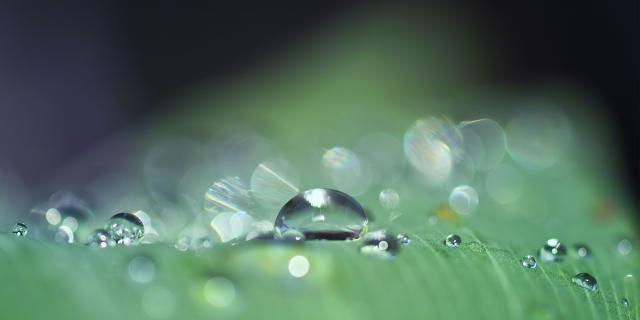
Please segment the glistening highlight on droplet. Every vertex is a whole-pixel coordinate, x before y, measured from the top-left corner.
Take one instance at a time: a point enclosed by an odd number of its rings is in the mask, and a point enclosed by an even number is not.
[[[357,239],[366,231],[368,220],[366,213],[360,204],[353,198],[345,193],[336,190],[319,188],[305,191],[295,196],[284,205],[279,212],[274,225],[277,238],[282,239],[284,235],[292,229],[304,234],[305,240],[346,240]]]

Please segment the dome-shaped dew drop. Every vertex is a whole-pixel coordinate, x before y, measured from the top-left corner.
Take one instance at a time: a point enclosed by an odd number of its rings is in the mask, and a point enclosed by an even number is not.
[[[349,240],[356,239],[366,232],[368,221],[367,215],[361,205],[353,198],[345,193],[336,190],[319,188],[305,191],[295,196],[284,205],[278,214],[275,223],[276,238],[280,239],[292,229],[294,229],[303,234],[306,240]]]

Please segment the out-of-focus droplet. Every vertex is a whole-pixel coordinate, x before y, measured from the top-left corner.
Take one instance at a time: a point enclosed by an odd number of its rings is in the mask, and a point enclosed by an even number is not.
[[[371,183],[371,173],[366,165],[360,161],[359,157],[352,151],[346,148],[340,147],[335,147],[326,150],[322,158],[322,167],[331,179],[334,187],[354,195],[358,195],[363,193],[367,190]]]
[[[527,255],[521,259],[521,265],[526,268],[533,269],[537,267],[537,262],[534,256],[530,255]]]
[[[75,241],[75,237],[74,232],[69,226],[65,225],[60,225],[57,230],[54,236],[54,240],[57,242],[66,243],[74,243]]]
[[[398,234],[397,238],[399,243],[402,245],[406,245],[410,244],[411,240],[409,236],[407,234],[401,233],[402,234]]]
[[[277,152],[275,144],[268,139],[258,134],[245,132],[232,135],[221,146],[219,138],[215,138],[211,141],[211,145],[216,145],[217,152],[217,162],[221,174],[228,176],[239,176],[243,178],[248,178],[259,163],[267,159],[273,158]]]
[[[118,213],[111,217],[108,221],[105,228],[109,233],[112,239],[119,245],[133,245],[138,244],[144,235],[144,226],[141,220],[131,213]]]
[[[456,248],[460,246],[461,242],[461,238],[460,236],[455,234],[450,234],[452,235],[447,236],[445,240],[443,242],[444,245],[451,248]]]
[[[587,273],[579,273],[572,278],[572,282],[578,286],[591,291],[597,291],[598,287],[598,285],[596,279],[591,275]]]
[[[466,185],[462,185],[453,189],[449,197],[449,204],[453,210],[460,214],[466,215],[472,213],[477,207],[479,202],[478,195],[476,191],[473,187]]]
[[[130,279],[135,282],[143,284],[150,283],[154,279],[156,271],[155,263],[147,257],[143,256],[133,257],[129,263],[127,268]]]
[[[520,172],[511,166],[506,164],[499,164],[486,175],[486,184],[487,192],[494,201],[500,204],[508,204],[517,201],[523,193],[524,178]]]
[[[298,278],[304,277],[309,271],[310,265],[309,261],[306,257],[301,255],[293,256],[289,261],[288,268],[289,272],[293,277]]]
[[[619,241],[617,245],[617,251],[622,255],[627,255],[631,252],[632,248],[631,240],[625,239],[624,238],[620,240]]]
[[[52,225],[58,225],[61,221],[61,215],[58,209],[54,208],[50,208],[46,211],[45,216],[45,218],[48,223]]]
[[[19,222],[15,224],[12,230],[12,233],[17,236],[19,237],[23,237],[27,235],[28,231],[28,228],[26,224]]]
[[[565,246],[557,239],[548,239],[540,250],[539,254],[542,261],[554,262],[558,262],[563,260],[567,254],[567,250]]]
[[[227,212],[216,215],[210,222],[210,227],[218,239],[222,242],[228,242],[246,235],[250,231],[254,221],[252,217],[245,212],[240,211],[235,213]]]
[[[355,148],[356,154],[360,155],[361,160],[370,166],[372,178],[372,182],[379,185],[384,185],[398,181],[403,172],[403,168],[406,164],[403,155],[402,144],[400,140],[386,133],[372,133],[362,138],[357,144]]]
[[[87,242],[87,246],[98,248],[104,248],[115,245],[115,241],[111,237],[108,231],[104,229],[96,229],[91,233]]]
[[[417,120],[406,132],[404,138],[404,148],[405,154],[414,168],[423,174],[427,183],[434,185],[440,185],[448,181],[454,167],[460,158],[462,153],[462,136],[458,129],[449,121],[432,117],[430,118]]]
[[[460,218],[458,214],[448,205],[442,205],[435,208],[434,215],[429,218],[429,222],[433,225],[439,221],[442,220],[456,225],[460,223]]]
[[[205,283],[204,288],[204,296],[207,302],[213,306],[220,308],[229,306],[234,300],[236,296],[236,288],[234,284],[229,280],[225,278],[221,277],[215,277],[210,279]]]
[[[376,231],[370,232],[364,236],[362,244],[360,248],[360,252],[366,255],[383,258],[390,258],[396,255],[399,251],[399,242],[397,236],[383,230]]]
[[[508,151],[511,157],[522,166],[529,169],[541,169],[549,167],[556,163],[567,148],[571,139],[571,131],[569,123],[565,115],[560,110],[553,110],[546,108],[537,108],[516,114],[509,122],[506,128],[507,144]]]
[[[261,220],[257,221],[254,221],[251,226],[250,229],[245,238],[245,240],[249,241],[255,239],[266,237],[267,238],[273,238],[274,230],[273,222],[265,220]]]
[[[501,162],[506,152],[506,136],[501,126],[493,120],[489,119],[479,119],[481,120],[468,121],[462,122],[459,126],[464,139],[465,152],[471,157],[477,170],[485,171],[491,169]]]
[[[144,159],[143,170],[144,181],[146,188],[151,196],[156,199],[162,199],[170,201],[176,201],[181,180],[191,167],[203,159],[203,150],[201,146],[192,140],[182,137],[176,137],[161,141],[155,142],[148,151]]]
[[[581,259],[587,258],[591,256],[591,252],[590,248],[587,245],[580,243],[574,245],[575,255],[579,258],[583,258]]]
[[[176,302],[173,293],[164,287],[155,286],[147,289],[144,293],[142,299],[142,308],[149,317],[155,319],[163,319],[172,318],[175,311]]]
[[[273,209],[278,209],[292,197],[299,192],[298,186],[299,182],[299,177],[295,168],[283,159],[273,159],[261,162],[253,173],[250,180],[251,192],[254,198],[258,203],[271,211],[276,211]],[[273,216],[265,217],[271,219],[275,218],[275,213]]]
[[[307,240],[343,240],[358,239],[367,229],[368,219],[362,206],[353,198],[345,193],[330,189],[311,189],[298,194],[286,203],[279,212],[274,225],[277,238],[283,236],[289,229],[294,229],[304,234]]]
[[[305,235],[301,232],[296,229],[288,229],[279,237],[281,240],[288,241],[304,241],[305,239]]]
[[[383,189],[379,194],[379,201],[382,206],[387,209],[393,209],[397,207],[399,203],[400,199],[400,197],[398,193],[393,189],[387,188],[388,189]]]
[[[239,177],[228,177],[217,180],[205,193],[205,210],[206,210],[215,214],[225,213],[246,212],[254,206],[250,191]]]

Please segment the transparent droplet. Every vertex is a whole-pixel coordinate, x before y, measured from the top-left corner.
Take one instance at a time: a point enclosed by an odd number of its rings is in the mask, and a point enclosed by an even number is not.
[[[455,234],[450,234],[452,235],[447,236],[443,243],[445,245],[448,247],[455,248],[459,247],[461,243],[461,238],[460,236]]]
[[[273,235],[274,231],[273,222],[265,220],[261,220],[259,221],[254,221],[250,228],[250,230],[247,234],[245,238],[246,241],[257,239],[263,239],[268,238],[273,239]]]
[[[104,229],[95,229],[90,235],[87,244],[89,247],[104,248],[115,245],[115,241],[111,237],[108,231]]]
[[[527,255],[521,259],[521,263],[523,267],[531,269],[533,269],[537,267],[537,262],[534,256],[530,255]]]
[[[296,169],[284,159],[273,159],[261,162],[253,173],[250,180],[251,192],[254,198],[259,204],[273,212],[281,207],[292,197],[299,192],[298,186],[299,182],[299,178]],[[275,214],[270,217],[264,217],[271,219],[275,218]]]
[[[624,255],[628,255],[631,251],[632,249],[632,245],[630,240],[626,239],[620,239],[617,245],[617,250],[620,254]]]
[[[462,144],[462,136],[458,129],[449,121],[442,119],[432,117],[430,118],[417,120],[407,131],[404,136],[404,143],[403,143],[405,154],[414,168],[423,174],[427,183],[434,185],[441,185],[447,181],[456,163],[460,157]]]
[[[228,177],[217,180],[212,186],[211,185],[205,194],[205,210],[206,210],[215,214],[232,212],[246,212],[254,206],[250,192],[240,177]]]
[[[225,307],[230,305],[234,300],[236,296],[236,289],[234,284],[229,280],[225,278],[221,277],[215,277],[210,279],[205,283],[204,288],[204,297],[208,303],[215,307]]]
[[[45,218],[48,223],[52,225],[56,225],[60,223],[61,221],[61,214],[58,209],[54,208],[50,208],[46,211],[45,216]]]
[[[307,240],[346,240],[357,239],[366,231],[368,220],[366,213],[360,204],[353,198],[345,193],[330,189],[311,189],[298,194],[286,203],[279,212],[274,225],[277,238],[281,238],[289,229],[294,229],[302,233]]]
[[[562,261],[567,254],[567,250],[565,246],[557,239],[550,239],[546,241],[546,242],[540,250],[540,258],[542,261],[555,262]]]
[[[137,245],[144,235],[144,226],[141,220],[131,213],[118,213],[111,217],[107,223],[105,228],[109,233],[112,239],[119,245]]]
[[[522,175],[518,170],[511,166],[503,163],[498,165],[487,173],[485,184],[486,183],[487,192],[494,201],[500,204],[509,204],[519,199],[523,192],[524,179]]]
[[[253,218],[245,212],[240,211],[235,213],[227,212],[216,215],[211,221],[209,225],[216,236],[221,242],[228,242],[246,235],[246,234],[250,232],[254,222]]]
[[[493,120],[489,119],[479,119],[481,120],[468,121],[462,122],[459,127],[465,141],[465,151],[472,157],[476,169],[484,171],[492,168],[501,162],[506,152],[506,136],[501,126]]]
[[[560,110],[552,110],[546,107],[537,107],[515,115],[509,122],[506,128],[508,151],[512,158],[521,165],[526,168],[533,169],[540,169],[549,167],[556,163],[569,144],[571,136],[571,132],[569,123],[565,115]]]
[[[627,298],[622,298],[620,301],[621,305],[625,308],[629,308],[630,304]]]
[[[575,255],[579,258],[587,258],[591,256],[591,252],[590,248],[586,245],[581,243],[574,245]]]
[[[401,233],[402,234],[398,234],[397,238],[399,243],[402,245],[406,245],[410,244],[411,240],[409,236],[407,234]]]
[[[293,256],[289,261],[288,268],[289,272],[293,277],[298,278],[304,277],[309,271],[310,265],[309,261],[306,257],[301,255]]]
[[[370,185],[372,177],[368,167],[364,164],[354,152],[346,148],[340,147],[335,147],[326,150],[322,158],[322,167],[331,179],[334,187],[354,195],[358,195],[364,193]]]
[[[69,226],[65,225],[60,225],[57,230],[54,236],[54,240],[57,242],[66,243],[73,243],[75,242],[75,238],[74,231]]]
[[[384,258],[390,258],[396,255],[399,251],[399,242],[397,236],[394,235],[383,230],[379,230],[377,231],[369,232],[364,236],[362,245],[360,248],[360,252],[367,255]]]
[[[598,287],[598,285],[596,279],[591,275],[587,273],[579,273],[572,278],[572,282],[578,286],[591,291],[596,291]]]
[[[304,241],[305,237],[303,233],[295,229],[287,229],[281,236],[281,240],[290,241]]]
[[[399,194],[393,189],[387,188],[389,189],[383,189],[379,194],[379,199],[380,203],[384,208],[389,209],[393,209],[397,207],[399,203],[400,199]]]
[[[452,209],[459,214],[463,214],[464,215],[472,213],[477,207],[479,202],[478,195],[476,191],[473,187],[466,185],[462,185],[453,189],[449,197],[449,203]]]
[[[156,269],[155,264],[152,260],[147,257],[143,256],[133,257],[129,263],[127,268],[130,279],[135,282],[143,284],[150,283],[154,278]]]
[[[26,224],[19,222],[15,224],[12,230],[12,233],[19,237],[21,237],[26,236],[28,232],[28,228]]]
[[[180,236],[174,245],[175,248],[180,251],[184,251],[182,252],[189,250],[191,242],[191,237],[187,235],[182,235],[184,236]]]

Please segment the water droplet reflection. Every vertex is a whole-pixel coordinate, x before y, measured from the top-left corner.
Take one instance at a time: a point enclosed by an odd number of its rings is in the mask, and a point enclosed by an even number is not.
[[[293,277],[298,278],[304,277],[308,273],[310,268],[310,264],[307,258],[301,255],[298,255],[291,258],[289,262],[288,267],[289,272]]]
[[[598,285],[596,279],[591,275],[587,273],[579,273],[572,278],[572,282],[578,286],[591,291],[597,291]]]

